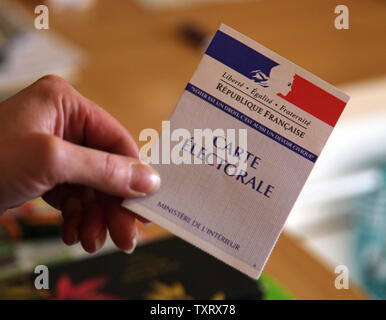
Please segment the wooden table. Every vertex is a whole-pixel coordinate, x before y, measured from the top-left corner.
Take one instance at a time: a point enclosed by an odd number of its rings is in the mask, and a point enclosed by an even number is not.
[[[213,34],[222,21],[333,84],[337,84],[385,74],[386,43],[385,39],[386,23],[386,6],[383,0],[371,1],[340,1],[339,4],[346,4],[350,11],[350,30],[337,30],[334,26],[336,1],[328,0],[313,1],[305,0],[276,0],[202,6],[186,9],[150,12],[139,7],[129,0],[98,0],[96,6],[85,12],[50,13],[50,23],[52,28],[82,48],[88,56],[87,63],[81,72],[81,78],[75,85],[81,93],[98,103],[129,128],[135,138],[143,128],[161,128],[161,121],[168,118],[203,54],[176,36],[179,26],[187,21],[196,23]],[[336,290],[334,286],[335,275],[307,253],[290,237],[282,234],[265,270],[299,299],[359,299],[365,296],[356,289]],[[24,0],[26,7],[33,13],[34,2]]]

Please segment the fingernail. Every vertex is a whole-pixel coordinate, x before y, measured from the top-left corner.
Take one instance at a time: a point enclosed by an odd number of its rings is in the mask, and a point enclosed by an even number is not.
[[[97,238],[95,241],[95,245],[94,249],[95,248],[94,252],[98,251],[102,246],[102,240],[101,242],[100,238]]]
[[[160,178],[159,174],[148,165],[143,163],[137,163],[132,166],[132,170],[130,182],[130,188],[134,191],[138,193],[144,195],[156,191],[160,186]]]
[[[136,247],[137,242],[138,230],[138,229],[135,225],[135,233],[132,241],[132,245],[131,249],[124,251],[128,254],[129,254],[133,253]]]
[[[137,241],[137,237],[136,235],[133,239],[132,244],[132,248],[126,251],[124,251],[128,254],[132,254],[134,251],[136,247]]]
[[[76,230],[73,232],[73,240],[71,244],[70,244],[71,246],[77,244],[79,242],[78,233]]]

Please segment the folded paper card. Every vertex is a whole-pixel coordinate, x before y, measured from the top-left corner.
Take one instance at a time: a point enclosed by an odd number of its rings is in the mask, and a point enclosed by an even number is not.
[[[282,230],[286,219],[347,102],[349,97],[331,85],[227,26],[222,25],[213,38],[193,76],[187,86],[170,119],[170,131],[180,128],[192,133],[193,138],[181,137],[171,149],[180,148],[181,153],[204,162],[200,164],[170,163],[153,164],[154,168],[160,173],[162,182],[160,190],[144,198],[124,201],[123,206],[149,219],[203,250],[252,277],[258,278]],[[198,129],[212,129],[212,151],[199,142],[193,133]],[[236,139],[228,141],[228,132],[243,132],[247,132],[242,144],[238,144]],[[238,165],[220,156],[225,153],[239,159]],[[165,149],[163,137],[157,144],[157,149]],[[222,131],[227,134],[215,134]]]

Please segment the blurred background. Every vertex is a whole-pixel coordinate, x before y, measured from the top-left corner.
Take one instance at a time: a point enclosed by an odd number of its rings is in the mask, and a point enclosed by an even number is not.
[[[0,298],[23,298],[44,299],[48,298],[99,299],[129,298],[140,299],[189,299],[193,298],[216,299],[237,298],[260,299],[386,299],[386,2],[382,0],[292,0],[49,0],[0,0],[0,101],[5,99],[45,74],[57,74],[70,81],[77,90],[107,110],[130,130],[135,139],[143,128],[161,129],[161,120],[167,120],[197,65],[211,37],[221,23],[225,23],[341,89],[351,98],[287,221],[285,228],[260,280],[255,282],[177,239],[155,225],[145,227],[139,224],[140,242],[135,255],[130,256],[116,251],[109,240],[100,253],[92,255],[84,253],[79,245],[67,248],[60,240],[61,214],[48,206],[40,198],[0,216]],[[50,290],[37,290],[33,287],[34,269],[39,263],[50,267]],[[49,30],[34,29],[35,7],[43,3],[49,7]],[[349,30],[335,29],[335,7],[342,4],[349,8]],[[350,275],[349,290],[335,288],[336,267],[340,265],[347,266]]]

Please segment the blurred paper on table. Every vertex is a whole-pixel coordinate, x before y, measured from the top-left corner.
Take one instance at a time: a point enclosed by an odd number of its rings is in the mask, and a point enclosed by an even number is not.
[[[37,31],[28,31],[19,37],[8,50],[6,60],[0,67],[0,94],[19,89],[40,77],[46,74],[55,74],[69,80],[73,77],[79,66],[81,54],[78,50],[72,47],[62,40],[57,37],[49,35],[43,35]]]
[[[351,98],[339,121],[339,126],[334,130],[325,146],[326,151],[319,158],[310,176],[307,184],[300,195],[295,210],[304,204],[317,203],[340,198],[347,198],[372,191],[375,187],[375,182],[374,168],[386,161],[386,147],[384,142],[386,138],[386,78],[382,77],[348,84],[339,87],[349,94]],[[291,215],[288,221],[287,226],[295,219],[296,215]]]
[[[6,1],[0,1],[0,33],[4,39],[1,47],[2,59],[0,66],[0,95],[4,95],[20,89],[46,74],[55,74],[69,80],[71,80],[80,66],[82,55],[81,51],[70,44],[51,31],[48,34],[46,30],[37,31],[31,28],[27,25],[28,17],[23,9]]]
[[[319,159],[286,224],[285,231],[296,237],[307,250],[318,257],[328,266],[332,268],[340,264],[348,265],[352,279],[362,285],[378,298],[386,296],[385,287],[379,288],[384,280],[374,280],[380,273],[386,258],[384,236],[385,225],[384,198],[385,191],[386,145],[386,77],[378,77],[340,85],[339,87],[351,96],[349,103],[325,147],[325,151]],[[372,253],[371,258],[365,255]],[[374,256],[371,250],[376,250]]]

